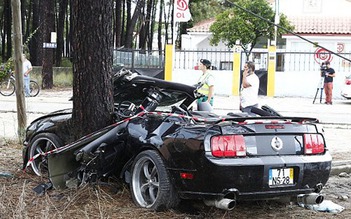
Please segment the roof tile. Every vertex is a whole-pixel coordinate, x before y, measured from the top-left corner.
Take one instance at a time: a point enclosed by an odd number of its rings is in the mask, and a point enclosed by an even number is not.
[[[319,16],[301,16],[297,17],[287,17],[290,21],[295,27],[294,33],[305,34],[351,34],[351,17],[341,17]],[[191,28],[187,29],[188,32],[210,32],[209,30],[210,26],[215,22],[215,18],[202,21],[196,24]]]
[[[338,17],[318,16],[302,16],[298,17],[287,17],[290,21],[295,27],[295,28],[294,32],[298,33],[313,34],[351,34],[351,17]]]

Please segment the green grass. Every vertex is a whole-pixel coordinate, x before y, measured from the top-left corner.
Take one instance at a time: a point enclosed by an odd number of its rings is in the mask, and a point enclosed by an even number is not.
[[[54,87],[72,87],[73,83],[73,77],[72,68],[64,68],[60,67],[62,68],[53,68],[53,81]],[[41,67],[33,67],[33,70],[31,74],[31,80],[33,80],[37,81],[40,85],[41,87],[42,81],[42,75],[41,77],[42,72]]]

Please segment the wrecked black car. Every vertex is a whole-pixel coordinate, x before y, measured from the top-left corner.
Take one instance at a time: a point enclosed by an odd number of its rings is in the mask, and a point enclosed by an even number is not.
[[[115,87],[114,96],[116,115],[116,122],[103,129],[72,142],[64,124],[71,118],[71,110],[66,110],[55,112],[37,119],[31,123],[27,129],[23,155],[24,159],[24,166],[29,166],[37,174],[48,174],[50,182],[55,189],[71,188],[105,179],[111,176],[118,176],[129,186],[135,205],[156,210],[162,210],[176,207],[181,199],[201,199],[208,205],[228,210],[234,209],[237,201],[277,199],[291,201],[298,200],[307,204],[321,203],[324,197],[320,193],[327,181],[331,170],[331,156],[327,148],[323,134],[316,118],[284,117],[268,107],[256,110],[256,114],[236,113],[221,116],[212,112],[192,110],[191,105],[198,97],[197,87],[162,80],[136,74],[124,69],[115,75],[114,83]]]

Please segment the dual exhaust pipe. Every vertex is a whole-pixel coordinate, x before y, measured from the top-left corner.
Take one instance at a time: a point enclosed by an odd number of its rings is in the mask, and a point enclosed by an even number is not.
[[[220,198],[222,199],[208,200],[204,200],[204,203],[208,206],[213,206],[220,209],[227,210],[233,210],[236,205],[236,201],[235,199],[227,198]],[[297,202],[300,204],[308,205],[321,204],[324,200],[324,196],[320,194],[316,193],[311,193],[309,194],[301,194],[297,196]]]

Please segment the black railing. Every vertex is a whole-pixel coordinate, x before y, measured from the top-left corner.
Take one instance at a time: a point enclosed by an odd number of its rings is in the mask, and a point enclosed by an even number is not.
[[[329,60],[332,64],[332,66],[336,71],[343,72],[348,72],[351,68],[351,63],[337,56],[324,52],[318,53],[314,52],[278,51],[276,54],[276,71],[319,71],[321,62]],[[174,69],[182,69],[186,70],[195,69],[200,59],[209,59],[216,70],[233,70],[233,51],[229,50],[176,50],[174,56],[173,54]],[[165,55],[164,51],[152,50],[154,51],[134,50],[124,50],[115,50],[113,60],[114,67],[121,66],[134,70],[139,69],[164,69],[165,61]],[[261,49],[259,50],[253,51],[250,58],[255,62],[257,70],[268,70],[268,50]],[[245,62],[246,58],[245,54],[242,51],[241,58],[241,68]],[[340,55],[350,59],[351,57],[351,53],[340,53]]]
[[[139,68],[164,68],[164,62],[165,58],[163,50],[161,53],[157,50],[148,51],[142,50],[128,50],[124,49],[122,50],[114,50],[113,55],[113,65],[114,67],[123,66],[125,67],[133,70]]]

